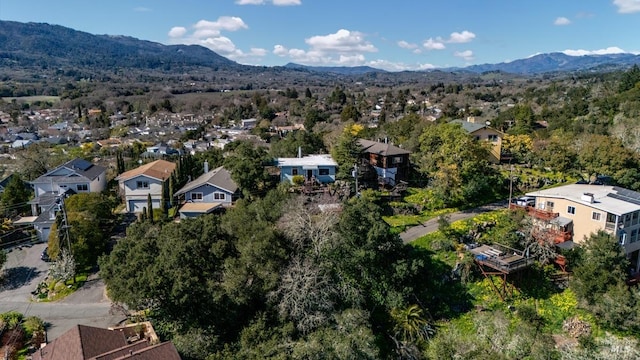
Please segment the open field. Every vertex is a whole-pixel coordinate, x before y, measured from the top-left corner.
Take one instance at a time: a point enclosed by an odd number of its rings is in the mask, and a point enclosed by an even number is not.
[[[3,97],[2,100],[6,102],[11,102],[14,100],[21,103],[32,103],[40,101],[41,102],[47,102],[56,103],[60,101],[60,97],[58,96],[48,96],[41,95],[37,96],[33,96],[15,97]]]

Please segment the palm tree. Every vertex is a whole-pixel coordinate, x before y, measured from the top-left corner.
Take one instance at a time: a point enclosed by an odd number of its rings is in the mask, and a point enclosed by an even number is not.
[[[395,337],[402,341],[409,342],[421,341],[429,338],[433,334],[434,330],[428,322],[423,316],[423,310],[418,305],[414,304],[404,308],[394,308],[391,312],[391,316],[394,323],[394,331]]]

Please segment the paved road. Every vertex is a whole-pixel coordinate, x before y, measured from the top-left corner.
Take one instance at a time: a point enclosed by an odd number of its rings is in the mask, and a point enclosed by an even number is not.
[[[433,218],[421,224],[407,229],[403,232],[400,235],[404,243],[408,243],[434,231],[438,230],[438,218]],[[457,212],[449,214],[449,221],[453,222],[470,218],[482,213],[493,211],[502,208],[506,208],[508,202],[504,201],[504,202],[495,203],[482,206],[475,208]]]
[[[37,316],[50,325],[47,330],[48,341],[53,340],[77,324],[81,324],[99,327],[106,327],[115,325],[125,319],[122,314],[110,314],[111,303],[105,294],[105,287],[102,281],[94,275],[89,278],[87,284],[73,294],[58,302],[41,303],[30,301],[31,293],[39,282],[43,280],[47,273],[48,264],[39,259],[46,244],[39,244],[29,248],[17,249],[8,254],[7,261],[5,268],[6,279],[0,288],[0,313],[10,311],[17,311],[28,316]]]

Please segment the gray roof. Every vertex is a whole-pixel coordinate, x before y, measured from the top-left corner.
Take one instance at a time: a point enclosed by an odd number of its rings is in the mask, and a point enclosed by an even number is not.
[[[571,184],[527,193],[527,196],[554,198],[565,199],[616,215],[622,215],[640,210],[640,193],[635,192],[619,187],[599,185],[577,184]]]
[[[410,151],[401,148],[388,143],[384,143],[362,139],[359,139],[358,142],[364,152],[378,154],[384,156],[405,155],[410,154]]]
[[[95,179],[100,175],[106,171],[105,167],[100,166],[79,158],[76,158],[50,171],[31,182],[32,184],[41,183],[49,183],[54,182],[54,183],[77,182],[77,178],[69,177],[54,176],[50,175],[60,168],[66,168],[74,171],[78,175],[86,178],[91,181]]]
[[[234,194],[238,188],[237,184],[232,180],[230,171],[221,166],[200,176],[194,180],[188,183],[181,189],[174,194],[174,196],[180,195],[204,185],[208,184],[227,191]]]
[[[453,120],[449,123],[458,124],[460,124],[463,129],[469,133],[473,133],[488,126],[484,124],[480,124],[469,122],[464,120],[456,119],[457,120]]]

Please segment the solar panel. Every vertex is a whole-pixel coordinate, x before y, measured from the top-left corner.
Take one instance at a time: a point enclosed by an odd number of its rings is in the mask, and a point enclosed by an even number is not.
[[[80,170],[85,171],[90,168],[93,164],[85,160],[81,159],[74,159],[70,164],[72,167]]]
[[[619,194],[610,193],[606,195],[612,198],[635,204],[636,205],[640,205],[640,199],[630,198],[632,197],[623,196]]]

